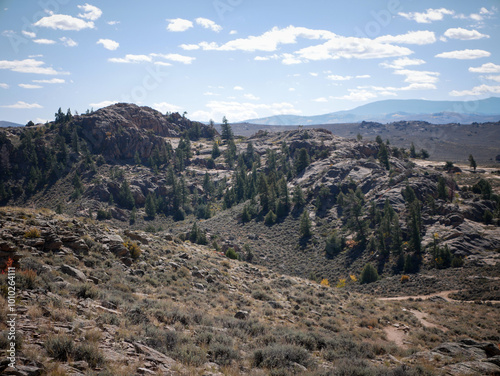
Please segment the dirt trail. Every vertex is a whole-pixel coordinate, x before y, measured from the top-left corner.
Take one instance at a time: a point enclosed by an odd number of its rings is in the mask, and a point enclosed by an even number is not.
[[[379,300],[388,301],[396,301],[412,299],[421,299],[423,300],[428,299],[434,297],[439,297],[456,302],[461,302],[463,301],[455,300],[450,298],[449,295],[459,292],[461,290],[449,290],[427,295],[407,296],[402,296],[386,298],[379,298]]]

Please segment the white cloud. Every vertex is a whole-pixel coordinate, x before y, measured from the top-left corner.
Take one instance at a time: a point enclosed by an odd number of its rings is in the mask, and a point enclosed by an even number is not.
[[[221,94],[214,93],[209,91],[204,93],[203,94],[203,95],[208,96],[218,96]]]
[[[350,76],[332,75],[328,75],[327,78],[334,81],[343,81],[350,80],[354,77]]]
[[[32,104],[22,101],[19,101],[14,104],[1,106],[0,107],[18,109],[26,109],[43,108],[42,106],[36,103],[32,103]]]
[[[469,30],[461,28],[451,28],[447,30],[446,30],[444,34],[444,36],[445,36],[451,39],[470,40],[474,40],[484,38],[489,38],[489,35],[486,35],[481,33],[476,30]]]
[[[185,64],[191,64],[196,58],[178,54],[170,53],[172,54],[160,54],[152,53],[151,56],[156,57],[160,57],[167,60],[178,62]]]
[[[61,42],[62,42],[64,46],[69,47],[74,47],[78,46],[78,44],[77,42],[70,38],[64,37],[59,38]]]
[[[240,91],[245,90],[240,86],[235,86],[234,85],[233,90],[237,90]]]
[[[65,81],[64,79],[54,78],[53,79],[47,80],[34,80],[32,81],[38,83],[55,84],[60,84],[65,83]]]
[[[454,90],[449,93],[452,96],[477,96],[487,94],[499,94],[500,92],[500,85],[494,86],[483,84],[484,85],[477,86],[473,88],[470,90],[466,90],[460,91]]]
[[[229,34],[232,35],[234,35],[238,33],[236,30],[231,30]]]
[[[460,50],[445,52],[435,55],[435,57],[455,59],[475,59],[484,57],[488,57],[492,54],[491,53],[487,51],[477,49],[471,50],[472,49],[468,49],[464,50]]]
[[[314,77],[317,77],[318,75],[318,73],[314,72],[310,72],[309,74]]]
[[[402,70],[397,70],[393,73],[395,74],[407,76],[404,82],[413,83],[424,83],[428,84],[431,83],[436,83],[438,80],[439,72],[423,71],[419,71],[404,69],[400,69]]]
[[[385,43],[396,43],[422,45],[431,44],[436,42],[435,32],[423,30],[421,31],[411,31],[405,34],[393,36],[391,35],[382,36],[375,39],[375,41]]]
[[[335,99],[341,99],[353,101],[365,101],[369,99],[376,98],[377,94],[374,93],[364,89],[349,89],[349,94],[343,95],[345,96],[335,97]]]
[[[193,27],[193,23],[191,21],[179,18],[175,18],[177,19],[168,19],[166,20],[170,23],[167,25],[167,30],[174,32],[182,32],[188,30],[188,29]]]
[[[288,90],[291,92],[297,91],[296,90],[296,89],[292,87],[291,86]]]
[[[385,62],[378,64],[381,66],[385,68],[401,69],[407,66],[425,64],[425,61],[421,59],[411,59],[407,57],[403,57],[392,61],[393,62]]]
[[[45,62],[33,59],[25,59],[23,60],[11,60],[13,61],[5,60],[0,60],[0,69],[7,69],[16,72],[24,73],[43,74],[49,75],[68,74],[67,72],[59,72],[52,68],[43,66]]]
[[[22,30],[22,34],[26,36],[27,37],[31,38],[35,38],[36,37],[36,33],[35,32],[31,32],[24,30]]]
[[[485,79],[494,81],[499,82],[500,82],[500,75],[490,75],[488,76],[481,76]]]
[[[172,66],[172,64],[167,62],[159,61],[154,62],[155,65],[164,66]]]
[[[329,31],[321,30],[314,30],[302,27],[289,26],[282,29],[275,27],[259,36],[250,36],[247,38],[241,38],[230,41],[220,46],[215,43],[202,42],[200,45],[203,49],[209,50],[228,51],[236,51],[236,50],[253,52],[254,51],[266,51],[270,52],[276,50],[280,44],[295,44],[298,37],[309,39],[326,39],[329,37],[335,36],[335,34]]]
[[[157,110],[163,113],[170,112],[178,112],[182,110],[182,108],[178,106],[166,102],[162,102],[160,103],[154,103],[152,107]]]
[[[8,89],[9,87],[9,85],[5,83],[0,83],[0,88],[4,89]]]
[[[500,71],[500,65],[497,65],[493,63],[486,63],[479,67],[471,67],[468,69],[470,72],[481,73],[499,73]]]
[[[297,58],[292,54],[291,54],[286,53],[281,56],[282,60],[282,63],[286,65],[291,65],[298,64],[302,63],[302,60]]]
[[[38,89],[43,87],[41,85],[27,84],[18,84],[19,87],[27,89]]]
[[[358,75],[354,77],[358,79],[371,78],[371,76],[367,74],[363,75]]]
[[[244,97],[250,100],[258,100],[261,98],[259,97],[258,97],[252,94],[248,93],[249,94],[244,94]]]
[[[117,49],[119,47],[119,43],[113,40],[109,39],[100,39],[95,43],[97,44],[101,44],[105,49],[113,51]]]
[[[318,97],[320,98],[312,99],[312,101],[320,103],[323,103],[328,102],[328,99],[324,97]]]
[[[112,26],[115,25],[119,24],[121,22],[119,21],[108,21],[107,24]]]
[[[96,6],[90,5],[86,3],[86,4],[82,5],[78,5],[78,8],[82,10],[85,13],[82,13],[78,14],[78,17],[84,18],[89,20],[94,21],[101,17],[102,13],[101,9],[97,8]]]
[[[196,18],[195,22],[199,25],[207,29],[210,29],[215,32],[218,32],[222,30],[222,26],[218,25],[213,21],[209,19],[203,18],[199,17],[201,18]]]
[[[206,105],[211,111],[197,111],[191,115],[193,118],[197,118],[201,120],[218,119],[222,118],[225,115],[230,122],[235,122],[264,116],[273,115],[293,114],[297,115],[301,114],[301,111],[294,108],[293,104],[285,102],[266,104],[248,102],[226,101],[209,101]]]
[[[94,103],[90,103],[89,106],[93,108],[97,108],[97,109],[109,106],[120,102],[118,101],[102,101],[100,102]]]
[[[91,21],[87,21],[67,15],[57,14],[53,14],[42,18],[34,24],[34,26],[41,27],[45,27],[54,29],[65,30],[69,30],[78,31],[87,28],[94,28],[94,23]]]
[[[313,61],[344,58],[350,59],[351,58],[361,59],[382,58],[411,55],[414,52],[407,48],[379,42],[366,38],[344,37],[336,36],[322,44],[304,48],[296,52],[298,56],[306,60],[313,60]]]
[[[128,54],[123,58],[109,58],[108,60],[109,62],[118,63],[134,63],[151,62],[152,60],[151,56],[145,55],[140,55]]]
[[[406,13],[400,12],[397,14],[410,20],[414,20],[418,23],[430,23],[433,21],[438,21],[443,19],[445,15],[454,15],[454,10],[449,10],[445,8],[435,9],[430,8],[425,11],[427,12],[412,12]]]
[[[48,39],[37,39],[33,40],[34,43],[41,44],[47,44],[45,45],[55,44],[56,42],[56,41]]]
[[[195,44],[180,44],[182,45],[178,46],[184,50],[197,50],[201,47],[199,45]]]

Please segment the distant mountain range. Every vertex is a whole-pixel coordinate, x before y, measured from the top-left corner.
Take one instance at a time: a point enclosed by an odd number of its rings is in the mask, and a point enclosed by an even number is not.
[[[357,107],[351,110],[339,111],[321,115],[310,116],[278,115],[257,119],[251,119],[244,122],[246,123],[266,125],[314,125],[338,123],[355,123],[363,121],[371,121],[383,123],[387,123],[404,120],[409,121],[413,120],[424,121],[435,124],[461,123],[469,124],[475,122],[494,122],[500,120],[500,97],[492,97],[487,99],[472,101],[440,101],[418,100],[388,100],[378,101]]]
[[[19,127],[24,126],[24,124],[20,124],[12,122],[6,121],[0,121],[0,127]]]

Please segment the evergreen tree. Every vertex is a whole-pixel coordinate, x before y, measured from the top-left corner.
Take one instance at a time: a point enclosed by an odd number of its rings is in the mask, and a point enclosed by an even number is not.
[[[348,227],[349,227],[357,232],[357,238],[362,244],[366,244],[367,239],[366,234],[366,227],[367,225],[363,218],[364,195],[359,187],[355,190],[357,191],[349,190],[348,194],[341,196],[341,203],[342,208],[345,212],[345,216],[347,217],[347,223]]]
[[[218,144],[218,140],[215,140],[212,148],[212,152],[211,155],[214,160],[221,155],[220,150]]]
[[[232,140],[234,137],[234,135],[231,127],[228,122],[227,118],[224,116],[222,120],[221,129],[221,138],[224,140]]]
[[[468,160],[470,164],[470,167],[474,169],[474,173],[476,171],[477,165],[477,164],[475,160],[472,155],[473,154],[470,154]]]
[[[130,189],[128,182],[125,179],[120,187],[118,199],[118,204],[124,208],[131,210],[132,210],[135,205],[135,201]]]
[[[410,148],[410,157],[412,158],[416,158],[417,156],[415,146],[413,142],[412,141]]]
[[[295,168],[296,174],[300,174],[309,165],[310,161],[309,155],[306,148],[302,148],[298,150],[297,155],[294,162],[294,166]]]
[[[304,210],[301,216],[300,220],[300,224],[299,231],[302,239],[303,238],[307,238],[311,236],[312,234],[311,229],[312,225],[310,220],[308,211]]]
[[[437,190],[438,198],[445,200],[449,199],[448,198],[446,183],[445,179],[443,177],[439,177],[438,181]]]
[[[382,143],[381,142],[380,147],[378,154],[378,158],[382,165],[388,170],[390,169],[388,149],[386,145]]]
[[[360,277],[360,283],[365,284],[374,282],[378,280],[379,276],[377,271],[374,266],[369,263],[364,267]]]
[[[146,214],[148,218],[153,219],[155,218],[156,214],[156,202],[155,197],[153,193],[149,193],[146,198],[145,209]]]
[[[303,192],[301,187],[299,186],[301,185],[296,185],[294,188],[292,198],[292,200],[295,206],[300,208],[301,207],[305,204],[305,200]]]

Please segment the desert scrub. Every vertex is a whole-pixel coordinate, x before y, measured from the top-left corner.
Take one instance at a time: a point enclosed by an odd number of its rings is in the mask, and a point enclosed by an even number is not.
[[[74,342],[72,338],[64,334],[57,335],[52,335],[47,338],[44,345],[48,355],[53,358],[57,360],[63,361],[67,361],[73,355],[74,351]]]
[[[75,294],[78,298],[83,299],[88,299],[86,298],[95,299],[99,296],[99,292],[97,288],[93,285],[89,283],[82,283],[84,284],[77,285]]]
[[[36,284],[37,276],[37,272],[31,269],[26,269],[28,270],[23,270],[18,273],[16,277],[16,281],[18,285],[17,287],[22,290],[26,290],[36,288],[34,287],[38,285]]]
[[[105,363],[105,358],[101,351],[96,343],[92,342],[89,342],[80,344],[75,348],[73,355],[76,361],[82,360],[87,362],[90,367],[95,368],[101,366]]]
[[[261,349],[257,349],[253,354],[253,364],[255,367],[271,369],[277,369],[290,367],[295,363],[299,364],[307,368],[311,367],[313,363],[308,352],[300,347],[292,345],[286,345],[274,344]]]
[[[142,251],[139,246],[136,242],[126,241],[124,244],[125,247],[129,250],[130,254],[133,259],[138,259],[140,256],[142,252]]]
[[[25,238],[39,238],[41,237],[41,233],[39,229],[34,227],[26,231],[23,236]]]
[[[200,366],[206,362],[206,352],[202,349],[198,347],[193,344],[186,344],[181,346],[175,350],[172,354],[175,359],[186,365],[194,366],[196,367]]]

